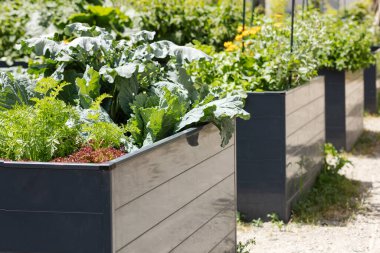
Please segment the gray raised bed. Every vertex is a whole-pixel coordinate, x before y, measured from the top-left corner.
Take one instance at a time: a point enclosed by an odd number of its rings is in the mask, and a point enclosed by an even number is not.
[[[249,93],[245,109],[252,114],[252,119],[248,121],[238,120],[236,133],[237,161],[237,176],[238,210],[248,219],[265,218],[270,213],[277,213],[281,219],[287,221],[290,216],[291,206],[299,197],[303,191],[307,191],[312,185],[321,168],[322,156],[322,147],[325,140],[325,125],[324,82],[323,77],[318,77],[307,84],[291,90],[280,92],[265,92]]]
[[[343,149],[350,150],[360,136],[363,131],[364,96],[364,92],[363,71],[350,72],[331,70],[325,70],[322,72],[325,76],[326,89],[326,141],[331,143],[339,149]]]
[[[235,147],[233,138],[227,147],[221,148],[219,131],[213,125],[207,125],[202,128],[188,130],[159,142],[149,147],[107,163],[97,165],[6,162],[0,162],[0,252],[61,253],[170,252],[234,252],[236,243],[235,234],[236,230],[235,171]]]

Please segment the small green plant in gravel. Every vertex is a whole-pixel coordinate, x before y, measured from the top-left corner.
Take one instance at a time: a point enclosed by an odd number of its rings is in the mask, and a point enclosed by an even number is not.
[[[282,231],[282,228],[283,230],[285,224],[284,223],[282,220],[280,220],[279,216],[275,213],[271,213],[266,216],[270,219],[270,221],[273,225],[277,226],[280,231]]]
[[[363,197],[363,187],[361,182],[349,179],[340,173],[341,169],[351,163],[344,155],[336,150],[332,144],[325,144],[324,151],[325,156],[323,169],[318,177],[314,186],[308,194],[301,198],[293,210],[293,215],[292,220],[296,222],[316,224],[337,224],[346,222],[354,213],[360,210],[362,197]]]
[[[238,243],[236,248],[236,252],[239,253],[250,253],[249,249],[251,246],[256,244],[255,239],[251,239],[249,240],[244,243],[240,241]]]
[[[353,154],[357,155],[370,156],[374,156],[379,143],[380,143],[380,133],[376,132],[365,130],[358,141],[356,143],[352,151]]]
[[[258,227],[263,227],[263,220],[260,218],[256,219],[253,219],[251,223],[253,225],[251,226]]]

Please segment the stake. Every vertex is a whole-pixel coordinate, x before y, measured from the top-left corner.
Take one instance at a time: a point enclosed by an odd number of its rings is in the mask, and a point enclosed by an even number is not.
[[[246,11],[246,0],[243,0],[243,14],[242,27],[242,31],[245,31],[245,27]],[[242,40],[242,52],[246,51],[245,50],[244,40]]]
[[[290,47],[290,51],[291,55],[293,53],[294,39],[294,25],[295,7],[295,0],[292,0],[291,13],[291,30]],[[291,86],[292,80],[292,73],[290,73],[288,86],[288,90]]]

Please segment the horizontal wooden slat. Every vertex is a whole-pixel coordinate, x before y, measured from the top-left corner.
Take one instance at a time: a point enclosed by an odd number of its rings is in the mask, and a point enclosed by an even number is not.
[[[234,146],[231,146],[214,156],[209,158],[203,162],[187,170],[183,173],[175,177],[124,206],[116,209],[114,216],[115,250],[120,249],[165,219],[202,194],[234,172]],[[113,188],[113,196],[119,196],[135,186],[133,185],[125,185],[125,189],[121,189],[120,186]],[[165,164],[166,168],[162,168],[168,171],[173,170],[176,175],[175,170],[178,164],[174,162]],[[161,165],[156,169],[161,170]],[[202,151],[207,152],[203,148]]]
[[[167,252],[171,251],[184,253],[189,251],[206,252],[218,244],[221,239],[228,235],[229,231],[235,228],[235,215],[236,211],[235,207],[234,190],[234,176],[232,175],[227,178],[185,206],[153,228],[145,233],[130,244],[117,252],[124,253],[142,252],[146,253]]]
[[[325,108],[325,101],[324,96],[322,96],[317,99],[312,101],[307,105],[306,105],[302,108],[300,108],[296,111],[286,117],[286,136],[289,136],[293,134],[307,124],[312,121],[317,117],[322,114],[324,114]]]
[[[231,229],[234,229],[236,225],[235,223],[236,219],[236,211],[234,208],[223,211],[216,216],[206,224],[194,234],[171,252],[176,253],[193,253],[195,248],[199,253],[207,253],[211,250],[223,240],[228,234]]]
[[[291,90],[286,93],[286,110],[287,114],[294,112],[308,104],[312,101],[320,97],[324,96],[324,77],[320,76],[313,79],[307,84],[303,85]]]
[[[346,103],[345,107],[346,111],[346,119],[345,123],[346,135],[346,149],[350,150],[360,136],[363,130],[363,124],[364,102],[364,86],[363,73],[360,71],[358,71],[353,73],[349,73],[346,77],[346,95],[345,99]]]
[[[325,126],[325,114],[323,113],[316,117],[296,132],[292,134],[293,135],[287,137],[286,141],[287,141],[286,145],[287,153],[291,153],[295,151],[296,151],[303,146],[308,144],[308,141],[312,138],[317,134],[324,130]]]
[[[182,173],[191,167],[203,161],[209,157],[223,150],[220,146],[221,140],[218,129],[211,124],[204,127],[199,134],[197,146],[190,146],[185,136],[179,139],[153,150],[149,150],[142,155],[134,158],[118,165],[117,169],[112,171],[112,176],[114,192],[114,207],[118,208],[169,180],[174,177]],[[232,138],[229,145],[233,145],[234,139]]]
[[[208,253],[236,253],[236,231],[233,231],[225,238],[213,249]]]

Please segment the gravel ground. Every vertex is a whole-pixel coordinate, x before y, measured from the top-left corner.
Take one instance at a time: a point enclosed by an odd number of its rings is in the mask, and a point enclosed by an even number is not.
[[[372,154],[360,155],[349,154],[348,157],[353,163],[354,167],[348,169],[344,172],[347,177],[365,182],[366,185],[370,186],[370,195],[364,202],[365,211],[357,214],[345,225],[339,226],[315,226],[290,223],[281,229],[274,224],[267,222],[263,224],[263,227],[245,226],[238,226],[237,240],[243,242],[254,238],[257,244],[250,247],[250,252],[259,253],[317,253],[321,252],[328,253],[355,253],[359,252],[372,253],[380,253],[380,144],[377,144],[373,150]],[[365,117],[365,129],[380,135],[380,117]]]

